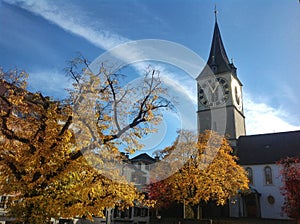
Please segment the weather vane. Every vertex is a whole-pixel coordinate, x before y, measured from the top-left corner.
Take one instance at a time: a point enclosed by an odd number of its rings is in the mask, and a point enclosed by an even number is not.
[[[215,6],[214,10],[215,18],[215,22],[217,22],[217,15],[218,11],[217,10],[216,3]]]

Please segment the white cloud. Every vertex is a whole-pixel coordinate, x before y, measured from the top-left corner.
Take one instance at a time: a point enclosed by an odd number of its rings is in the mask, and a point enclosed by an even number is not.
[[[293,125],[288,122],[289,116],[286,112],[279,108],[275,108],[263,102],[256,102],[249,93],[246,93],[244,97],[244,107],[246,119],[246,125],[247,135],[256,134],[268,133],[281,132],[287,131],[300,130],[300,125]]]
[[[104,29],[97,27],[95,21],[93,25],[93,20],[84,16],[79,8],[75,8],[75,6],[69,7],[69,5],[55,5],[57,2],[42,0],[37,1],[35,0],[3,0],[8,3],[16,5],[30,12],[42,17],[48,21],[53,23],[57,25],[63,29],[67,31],[82,37],[96,46],[105,49],[109,49],[121,43],[128,41],[128,39]],[[97,21],[97,25],[99,25],[100,21]]]
[[[71,83],[72,83],[69,78],[57,71],[35,71],[31,73],[28,81],[29,85],[28,87],[30,92],[36,92],[41,91],[44,95],[53,97],[56,99],[62,99],[66,97],[67,95],[66,88],[70,88],[72,87]]]
[[[168,71],[168,69],[164,66],[156,66],[155,68],[159,70],[161,74],[162,82],[175,89],[177,93],[178,92],[179,92],[185,97],[186,97],[196,105],[197,101],[196,96],[197,96],[196,81],[193,77],[191,77],[187,74],[179,74],[172,72]]]

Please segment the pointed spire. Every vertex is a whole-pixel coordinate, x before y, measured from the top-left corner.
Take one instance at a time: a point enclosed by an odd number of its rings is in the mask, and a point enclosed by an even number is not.
[[[207,63],[211,69],[214,73],[215,74],[226,72],[234,72],[234,74],[236,69],[233,64],[234,63],[230,63],[225,50],[222,40],[217,20],[217,14],[218,12],[215,5],[215,11],[214,9],[215,17],[215,24],[214,31],[211,48],[209,56]]]

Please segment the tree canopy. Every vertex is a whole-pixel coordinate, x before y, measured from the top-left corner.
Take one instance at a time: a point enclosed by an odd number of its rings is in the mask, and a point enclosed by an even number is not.
[[[146,71],[141,87],[122,87],[120,83],[120,75],[111,72],[101,65],[97,73],[92,72],[86,59],[82,57],[70,62],[70,66],[66,69],[74,83],[68,99],[63,101],[55,101],[38,93],[31,93],[26,90],[27,76],[26,72],[0,70],[0,121],[1,125],[0,140],[0,195],[13,195],[9,208],[9,214],[28,223],[46,223],[51,218],[85,217],[90,219],[94,216],[104,217],[103,209],[117,206],[121,208],[132,206],[135,200],[144,202],[143,195],[136,190],[133,183],[126,182],[125,178],[115,181],[108,177],[99,166],[105,167],[105,163],[111,160],[122,161],[120,150],[122,144],[122,149],[131,152],[140,148],[139,139],[152,130],[151,125],[159,122],[161,114],[159,109],[170,107],[169,101],[159,95],[165,91],[161,86],[158,70],[150,68]],[[119,175],[117,170],[113,170],[112,176]],[[130,107],[126,106],[129,99],[131,102]]]
[[[226,203],[227,199],[237,194],[239,190],[244,190],[248,189],[248,179],[246,173],[242,167],[237,164],[237,158],[232,155],[232,150],[226,139],[211,131],[207,131],[199,136],[189,131],[180,131],[179,136],[173,145],[161,151],[160,154],[164,157],[172,156],[174,161],[172,169],[174,169],[174,174],[168,178],[159,182],[151,184],[149,188],[150,192],[150,197],[158,201],[158,206],[162,206],[170,203],[170,200],[191,205],[196,205],[202,202],[207,202],[210,200],[216,201],[216,203],[222,205]],[[184,163],[181,161],[187,161]]]

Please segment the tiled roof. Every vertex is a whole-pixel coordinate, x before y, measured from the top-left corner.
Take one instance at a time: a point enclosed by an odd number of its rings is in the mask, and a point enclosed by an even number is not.
[[[288,157],[300,156],[300,131],[292,131],[290,132],[284,132],[268,134],[253,135],[247,136],[241,136],[238,140],[238,148],[237,155],[239,158],[239,164],[243,165],[264,164],[270,164],[274,163],[282,158]]]

